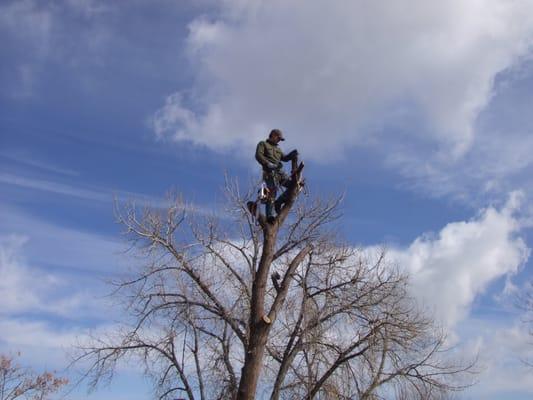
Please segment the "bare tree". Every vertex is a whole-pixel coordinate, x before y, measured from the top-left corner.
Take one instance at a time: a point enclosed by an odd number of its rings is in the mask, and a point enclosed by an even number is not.
[[[64,378],[59,377],[51,372],[45,372],[41,374],[37,374],[28,368],[25,368],[18,364],[13,356],[0,355],[0,400],[30,399],[33,400],[44,400],[48,399],[50,395],[60,390],[60,389],[69,382]]]
[[[298,176],[294,176],[287,201],[272,224],[261,214],[256,222],[246,210],[246,202],[253,193],[241,195],[236,184],[228,183],[226,190],[230,206],[227,214],[231,219],[197,216],[177,197],[165,211],[148,208],[140,211],[134,206],[117,207],[117,215],[140,261],[131,278],[117,283],[116,295],[127,300],[127,320],[120,329],[106,337],[99,337],[82,348],[78,358],[92,360],[87,372],[93,386],[112,377],[118,360],[131,356],[142,361],[147,374],[153,377],[158,399],[255,399],[355,399],[402,398],[402,393],[416,393],[412,398],[428,399],[462,387],[458,379],[472,366],[450,362],[443,346],[444,337],[427,317],[420,313],[407,291],[407,277],[397,268],[386,263],[384,251],[371,255],[340,242],[334,233],[335,224],[339,222],[338,199],[325,202],[306,200],[295,206],[298,195]]]

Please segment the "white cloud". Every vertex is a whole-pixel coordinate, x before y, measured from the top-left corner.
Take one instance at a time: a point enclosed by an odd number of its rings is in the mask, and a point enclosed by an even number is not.
[[[499,76],[495,90],[497,94],[481,114],[475,124],[476,133],[470,149],[462,158],[452,161],[435,157],[430,149],[417,148],[418,144],[409,143],[410,148],[388,148],[385,142],[386,162],[390,167],[409,179],[404,179],[401,184],[432,195],[439,196],[452,194],[456,199],[465,200],[473,204],[486,204],[486,198],[497,197],[502,198],[505,194],[518,188],[527,193],[529,198],[533,195],[532,186],[533,154],[529,149],[533,147],[533,123],[530,117],[531,89],[533,82],[533,60],[528,60],[518,67],[508,70]]]
[[[45,268],[39,268],[31,265],[24,253],[24,248],[30,245],[28,236],[12,234],[0,236],[0,274],[2,278],[0,282],[0,296],[2,303],[0,310],[0,316],[40,315],[44,317],[51,315],[76,319],[99,316],[105,307],[102,297],[102,289],[94,287],[94,280],[89,280],[86,276],[84,285],[77,284],[76,278],[64,274],[47,272]],[[60,249],[57,245],[53,247],[53,251],[60,253]],[[90,251],[98,251],[98,248],[91,248]],[[65,244],[65,240],[59,243]]]
[[[109,245],[104,245],[101,237],[56,227],[33,218],[15,217],[16,210],[10,209],[9,216],[1,212],[6,210],[0,208],[0,213],[3,224],[0,230],[0,353],[21,352],[21,362],[38,370],[55,369],[75,383],[80,377],[75,371],[64,371],[70,362],[75,346],[88,340],[89,331],[88,326],[93,326],[99,336],[111,329],[120,312],[116,307],[111,307],[111,299],[102,296],[109,293],[110,288],[87,274],[74,274],[59,270],[52,270],[34,263],[47,265],[59,262],[70,268],[90,267],[96,259],[107,259],[107,265],[112,264],[114,254],[108,253]],[[122,375],[127,374],[132,379],[139,380],[141,376],[136,365],[129,366],[121,363],[118,370]],[[1,230],[13,227],[13,223],[19,230],[27,230],[27,235],[13,234],[1,235]],[[61,258],[65,250],[74,245],[80,251],[71,258],[67,252],[65,259]],[[77,398],[103,398],[101,393],[89,397],[82,388],[76,388],[81,393]],[[108,276],[118,269],[108,268]],[[123,386],[122,391],[127,393],[128,389]],[[77,365],[80,370],[87,366]]]
[[[1,213],[7,210],[0,208],[0,213],[3,224],[0,230],[0,353],[21,352],[21,362],[38,370],[55,369],[75,383],[80,377],[75,371],[64,371],[70,362],[75,346],[89,339],[89,326],[93,326],[98,336],[112,329],[113,320],[117,320],[120,310],[111,306],[112,299],[103,297],[111,289],[101,281],[87,274],[74,274],[59,270],[50,270],[45,266],[58,262],[73,269],[96,267],[90,264],[98,259],[102,260],[107,257],[107,265],[113,264],[114,255],[106,251],[116,243],[106,243],[101,237],[54,226],[30,217],[16,216],[16,209],[10,209],[8,215]],[[121,375],[127,374],[130,379],[138,380],[142,377],[136,365],[126,365],[122,363],[118,367]],[[1,231],[15,226],[21,231],[26,230],[27,235],[15,234],[2,235]],[[89,396],[83,393],[84,389],[76,388],[81,393],[77,398],[102,398],[102,393]],[[64,251],[74,245],[78,252],[72,257]],[[117,272],[117,268],[107,268],[107,276]],[[78,365],[78,369],[87,368],[87,365]],[[122,393],[129,390],[123,386]]]
[[[448,332],[450,344],[456,344],[455,352],[465,359],[478,358],[476,384],[461,394],[460,398],[494,400],[509,397],[510,393],[525,399],[533,393],[531,371],[520,360],[533,358],[533,347],[527,331],[527,326],[523,324],[524,316],[507,303],[510,297],[516,299],[517,290],[511,280],[521,269],[529,258],[530,250],[524,240],[524,230],[531,221],[524,221],[521,217],[524,200],[522,192],[512,192],[504,206],[483,208],[472,220],[447,223],[439,232],[421,235],[405,248],[390,248],[388,254],[390,259],[408,272],[410,276],[412,294],[435,318]],[[500,293],[496,293],[492,299],[500,303],[495,309],[485,309],[482,298],[489,286],[498,281],[504,283]],[[376,252],[376,247],[367,249],[372,253]]]
[[[113,385],[109,387],[102,387],[91,393],[83,381],[76,385],[81,377],[89,368],[89,362],[80,363],[67,370],[66,368],[70,365],[76,346],[88,339],[88,333],[87,329],[76,327],[61,328],[47,322],[34,320],[7,319],[0,319],[0,353],[12,353],[16,351],[21,353],[20,360],[21,364],[31,367],[37,371],[48,370],[53,370],[60,376],[67,377],[72,385],[69,385],[63,395],[71,399],[118,400],[122,399],[135,400],[145,399],[150,396],[149,387],[138,364],[122,361],[118,363]],[[110,326],[101,326],[97,329],[99,335],[113,327]]]
[[[76,344],[80,335],[83,331],[79,330],[62,330],[51,327],[48,323],[36,320],[32,321],[26,321],[6,318],[0,321],[0,329],[2,332],[2,341],[10,345],[11,348],[36,347],[41,347],[47,350],[55,350],[66,349]]]
[[[0,28],[6,29],[9,33],[23,40],[32,46],[34,51],[36,51],[41,55],[45,54],[48,50],[51,30],[52,28],[52,15],[50,10],[46,7],[41,7],[35,2],[31,0],[24,0],[20,1],[15,1],[6,3],[0,6]]]
[[[433,2],[414,0],[390,3],[370,2],[330,2],[326,5],[315,1],[252,1],[226,0],[216,19],[197,18],[189,26],[188,51],[198,76],[193,95],[187,99],[180,93],[168,97],[165,106],[154,115],[154,128],[158,135],[168,135],[178,140],[186,140],[218,150],[243,147],[248,149],[274,126],[287,129],[288,142],[295,143],[308,156],[323,161],[336,158],[331,152],[343,153],[348,146],[374,143],[389,149],[387,142],[406,142],[395,134],[404,127],[407,137],[429,143],[436,149],[435,159],[455,160],[467,152],[474,141],[473,122],[490,99],[496,74],[517,63],[533,42],[533,3],[525,1],[482,0]],[[393,121],[394,132],[386,132],[383,139],[373,135],[388,121]]]
[[[522,325],[516,325],[496,330],[481,351],[486,359],[487,370],[485,373],[479,389],[488,392],[522,390],[527,390],[529,394],[533,394],[533,381],[531,378],[531,370],[521,360],[525,358],[533,356],[533,347],[531,343],[531,338]]]
[[[429,310],[435,312],[438,321],[451,329],[468,316],[475,299],[485,291],[489,284],[499,279],[516,273],[529,257],[530,251],[520,234],[521,225],[516,215],[521,203],[521,193],[516,192],[511,194],[507,203],[500,209],[490,207],[481,211],[478,216],[468,221],[448,223],[437,235],[424,235],[418,238],[406,249],[392,249],[389,254],[396,262],[405,267],[410,274],[413,292]]]
[[[5,40],[8,38],[14,38],[17,43],[18,47],[24,47],[28,50],[24,53],[24,61],[19,62],[12,73],[13,75],[8,83],[8,87],[4,88],[13,98],[23,99],[32,97],[34,93],[35,77],[38,68],[33,62],[34,59],[41,59],[48,54],[50,47],[50,41],[53,24],[53,19],[51,11],[45,7],[40,7],[36,2],[29,0],[23,0],[19,1],[9,2],[0,5],[0,32]]]
[[[533,393],[533,382],[531,378],[531,370],[521,361],[525,358],[533,356],[533,348],[530,337],[519,320],[503,321],[471,318],[464,322],[460,328],[463,341],[462,352],[464,353],[478,356],[478,367],[479,373],[476,378],[477,384],[466,391],[463,397],[467,399],[495,399],[510,398],[510,393],[520,398],[529,398]]]
[[[111,11],[111,4],[107,2],[102,2],[98,0],[67,0],[67,4],[75,11],[76,11],[86,18],[92,18],[101,14],[106,13]]]
[[[95,234],[52,224],[42,220],[35,216],[25,213],[18,208],[1,205],[0,210],[0,216],[2,223],[0,234],[7,236],[12,234],[28,238],[24,251],[25,257],[31,265],[44,266],[52,266],[72,272],[86,272],[100,274],[112,273],[118,264],[119,256],[125,247],[118,238]]]
[[[46,72],[47,62],[53,61],[64,67],[65,65],[76,69],[76,80],[83,82],[86,77],[79,72],[80,67],[90,63],[101,63],[101,53],[110,38],[107,28],[100,20],[113,11],[114,7],[110,2],[102,2],[98,0],[70,0],[62,2],[46,2],[35,0],[11,0],[0,3],[0,33],[7,45],[3,52],[7,74],[2,82],[5,94],[13,98],[23,100],[39,95],[43,76]]]
[[[43,305],[40,300],[40,295],[56,286],[58,282],[53,276],[42,273],[38,271],[32,271],[26,264],[19,253],[22,245],[27,241],[26,237],[14,235],[0,237],[0,275],[2,278],[0,281],[0,297],[2,300],[2,306],[0,310],[0,314],[7,314],[36,309],[40,309]]]

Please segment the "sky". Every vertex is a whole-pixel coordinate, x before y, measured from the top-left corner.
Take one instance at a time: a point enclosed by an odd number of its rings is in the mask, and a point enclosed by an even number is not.
[[[113,198],[159,205],[169,189],[176,189],[201,212],[224,212],[224,175],[235,177],[244,188],[261,177],[253,156],[254,147],[273,127],[284,130],[283,150],[298,149],[306,164],[305,172],[310,196],[345,195],[339,229],[349,243],[368,250],[385,245],[391,258],[411,273],[413,294],[429,307],[461,352],[481,355],[478,384],[459,395],[459,399],[532,399],[533,373],[521,360],[533,356],[533,344],[517,300],[532,279],[533,213],[533,6],[532,0],[404,0],[381,2],[350,1],[168,0],[114,2],[92,0],[0,1],[0,352],[21,352],[21,362],[38,369],[63,371],[71,347],[90,332],[104,332],[123,318],[111,297],[108,281],[124,272],[129,262],[113,210]],[[83,384],[67,395],[73,399],[149,399],[150,385],[133,365],[122,365],[114,382],[88,394]]]

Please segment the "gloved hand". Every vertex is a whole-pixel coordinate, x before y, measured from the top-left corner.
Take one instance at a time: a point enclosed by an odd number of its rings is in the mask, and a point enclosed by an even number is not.
[[[279,170],[281,170],[283,167],[283,165],[281,161],[279,163],[278,161],[277,168]]]

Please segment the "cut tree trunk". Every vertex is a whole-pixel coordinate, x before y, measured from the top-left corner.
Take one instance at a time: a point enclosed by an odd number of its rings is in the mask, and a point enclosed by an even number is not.
[[[266,222],[264,218],[260,218],[260,222],[263,228],[263,247],[261,257],[252,287],[251,309],[249,321],[249,335],[244,362],[241,372],[241,376],[237,393],[236,400],[254,400],[262,368],[265,349],[272,321],[267,320],[264,304],[270,268],[273,260],[278,231],[280,226],[284,221],[298,194],[297,186],[303,167],[303,163],[298,164],[296,158],[293,162],[292,181],[288,200],[282,211],[273,224]]]

